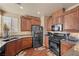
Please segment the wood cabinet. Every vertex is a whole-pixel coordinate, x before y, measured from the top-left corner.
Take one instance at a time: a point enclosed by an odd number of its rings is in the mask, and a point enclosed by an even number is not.
[[[74,46],[73,44],[65,42],[63,42],[65,43],[61,42],[61,55],[67,54],[65,53]]]
[[[28,38],[26,37],[27,38],[22,38],[22,49],[28,48],[32,47],[32,38]]]
[[[31,19],[31,24],[34,25],[40,25],[41,24],[40,19],[41,18],[35,18]]]
[[[5,51],[5,56],[12,56],[16,55],[16,41],[11,41],[13,42],[9,42],[6,44]]]
[[[21,31],[31,31],[31,26],[34,25],[40,25],[41,21],[40,23],[40,18],[36,17],[32,17],[28,16],[29,17],[22,16],[21,19]]]
[[[49,40],[48,36],[45,36],[45,47],[48,48],[49,48]]]
[[[44,22],[45,28],[46,32],[47,30],[48,25],[47,27],[47,25],[48,21],[47,23],[48,17],[49,16],[45,16]]]
[[[53,18],[53,24],[64,24],[64,16],[62,15],[63,16],[59,16],[55,18]]]
[[[5,56],[14,56],[15,55],[22,50],[27,48],[31,48],[32,46],[32,38],[30,37],[26,37],[24,38],[18,39],[7,43],[5,46]]]
[[[63,24],[64,22],[64,9],[63,8],[56,11],[54,13],[53,12],[51,16],[47,17],[45,17],[45,27],[46,31],[51,31],[51,26],[57,24]]]
[[[22,40],[20,39],[18,40],[16,40],[16,53],[20,52],[22,49]]]
[[[47,21],[47,30],[50,31],[51,31],[51,27],[53,24],[53,18],[51,16]]]
[[[60,9],[56,11],[52,14],[53,18],[53,24],[63,24],[64,16],[63,17],[65,9],[63,8]]]
[[[64,17],[64,30],[70,30],[68,29],[75,30],[79,30],[79,16],[78,11],[79,13],[79,8],[77,8],[79,7],[75,8],[66,12],[66,15]]]
[[[31,29],[31,20],[29,18],[21,17],[21,31],[30,31]]]
[[[45,27],[46,32],[47,31],[51,31],[51,27],[53,24],[53,20],[52,16],[48,17],[45,17],[45,25],[44,23]]]

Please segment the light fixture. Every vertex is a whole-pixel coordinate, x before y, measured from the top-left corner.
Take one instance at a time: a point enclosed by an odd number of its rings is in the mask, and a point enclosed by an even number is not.
[[[20,5],[20,9],[23,9],[22,5],[21,7]]]
[[[23,5],[22,7],[21,3],[15,3],[20,7],[18,8],[23,9]]]
[[[38,14],[40,14],[39,10],[37,13]]]

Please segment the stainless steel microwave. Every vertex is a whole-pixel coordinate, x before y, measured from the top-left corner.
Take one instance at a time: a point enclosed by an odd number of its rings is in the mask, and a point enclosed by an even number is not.
[[[55,24],[54,26],[53,24],[51,30],[54,31],[63,31],[63,24]]]

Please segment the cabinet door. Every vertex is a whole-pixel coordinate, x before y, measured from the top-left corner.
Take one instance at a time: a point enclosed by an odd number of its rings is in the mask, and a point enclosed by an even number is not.
[[[75,12],[73,12],[64,16],[64,29],[69,29],[78,30],[79,26],[78,21],[79,23],[78,14],[76,10]]]
[[[48,25],[47,19],[48,21],[48,16],[45,16],[44,22],[45,28],[46,32],[47,30],[47,26],[48,28],[47,23]]]
[[[61,42],[61,55],[62,55],[66,54],[68,50],[72,48],[74,45],[69,43],[64,42],[66,43]]]
[[[28,28],[23,25],[26,25],[26,19],[22,17],[21,20],[21,31],[26,31],[27,29]]]
[[[51,27],[53,24],[53,19],[51,18],[47,20],[47,30],[50,31],[51,31]]]
[[[20,39],[16,40],[16,51],[17,53],[21,51],[22,49],[22,41],[23,40]]]
[[[12,41],[12,42],[7,43],[5,49],[5,56],[12,56],[16,55],[16,41]]]
[[[28,48],[32,47],[32,38],[28,37],[26,38],[22,38],[22,49]]]
[[[39,18],[33,18],[31,21],[32,25],[40,25],[40,23],[41,23]]]
[[[45,36],[45,47],[48,48],[49,48],[49,41],[48,36]]]
[[[31,23],[30,19],[22,17],[21,20],[21,31],[30,31],[31,29]]]
[[[64,20],[63,14],[62,16],[59,16],[53,19],[53,24],[63,24]]]
[[[23,25],[26,27],[26,31],[31,31],[31,20],[27,19],[26,21],[26,25]]]

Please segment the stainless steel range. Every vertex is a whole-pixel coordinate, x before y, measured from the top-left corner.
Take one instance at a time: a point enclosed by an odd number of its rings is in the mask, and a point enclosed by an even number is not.
[[[48,36],[49,34],[49,49],[54,52],[57,56],[60,56],[61,54],[61,40],[64,39],[68,39],[69,33],[53,33],[49,32]]]

